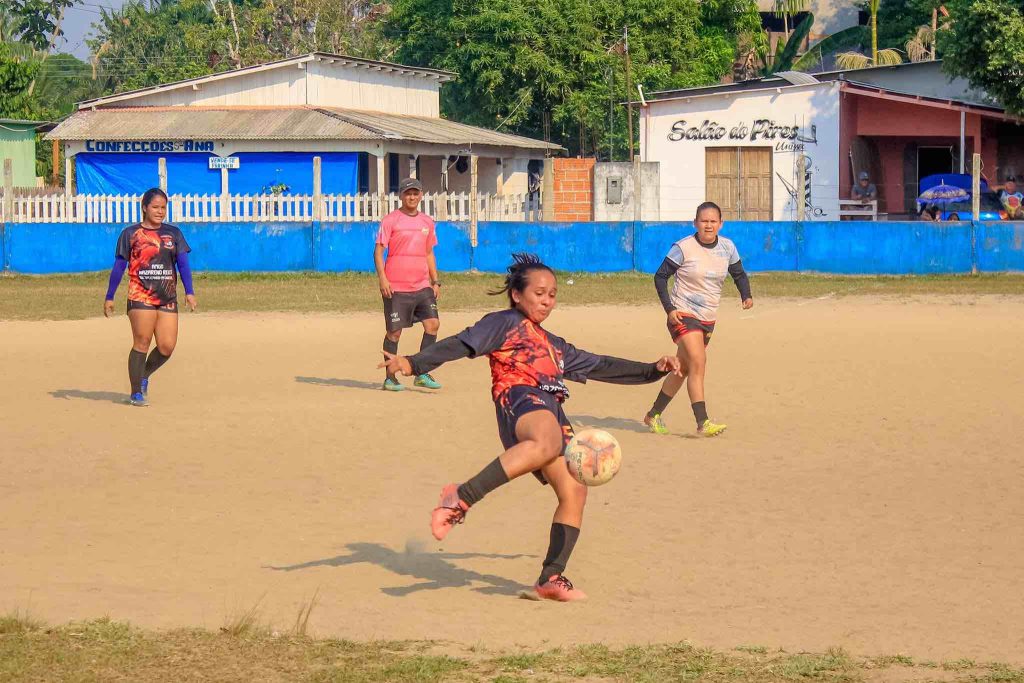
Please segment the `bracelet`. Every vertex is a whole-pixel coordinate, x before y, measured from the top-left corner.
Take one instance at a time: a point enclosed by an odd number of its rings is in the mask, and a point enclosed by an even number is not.
[[[430,284],[433,286],[438,286],[438,287],[442,286],[442,283],[439,281],[434,281]]]

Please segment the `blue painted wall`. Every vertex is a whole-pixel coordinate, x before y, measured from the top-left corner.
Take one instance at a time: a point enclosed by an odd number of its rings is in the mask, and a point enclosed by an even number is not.
[[[1024,222],[997,223],[851,222],[729,222],[722,233],[734,241],[748,271],[812,271],[842,274],[910,274],[971,272],[973,265],[983,272],[1024,271]],[[437,224],[439,243],[436,252],[439,270],[503,272],[513,251],[534,251],[556,269],[579,272],[655,271],[673,242],[692,233],[692,224],[679,222],[531,223],[486,222],[478,225],[478,247],[471,247],[468,224],[443,222]],[[192,248],[192,266],[199,271],[372,271],[377,223],[225,223],[180,224]],[[85,224],[6,224],[0,233],[0,260],[8,271],[43,274],[107,269],[112,264],[115,240],[125,225]]]
[[[593,272],[617,272],[633,270],[633,223],[594,222],[585,223],[554,222],[548,223],[487,222],[478,224],[478,245],[473,254],[475,268],[487,272],[500,272],[505,270],[510,261],[510,252],[525,251],[538,254],[545,263],[558,270]]]
[[[807,222],[802,224],[799,270],[846,274],[914,274],[971,272],[972,265],[971,242],[972,223],[886,222]]]
[[[978,268],[983,272],[1016,271],[1024,271],[1024,222],[1002,222],[1000,223],[980,223],[977,227],[977,236]]]

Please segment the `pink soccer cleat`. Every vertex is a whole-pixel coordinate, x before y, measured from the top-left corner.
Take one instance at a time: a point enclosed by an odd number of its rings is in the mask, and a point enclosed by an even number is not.
[[[438,540],[443,540],[454,525],[463,523],[469,506],[459,499],[456,484],[452,483],[443,488],[438,505],[432,512],[431,529],[433,536]]]
[[[562,602],[567,602],[586,599],[587,595],[578,589],[574,588],[570,580],[562,575],[554,575],[548,579],[546,583],[536,585],[534,589],[538,598],[552,600]]]

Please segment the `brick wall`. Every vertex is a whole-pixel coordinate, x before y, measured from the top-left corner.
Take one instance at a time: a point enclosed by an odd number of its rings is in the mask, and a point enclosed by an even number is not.
[[[592,203],[593,191],[593,169],[596,159],[553,158],[553,174],[554,221],[589,221],[593,219]]]

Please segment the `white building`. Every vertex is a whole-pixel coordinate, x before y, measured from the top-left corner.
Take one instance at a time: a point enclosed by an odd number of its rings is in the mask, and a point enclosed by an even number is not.
[[[448,121],[440,116],[439,96],[442,85],[456,77],[453,73],[321,53],[315,53],[242,69],[113,95],[81,103],[76,111],[48,136],[64,142],[70,178],[75,178],[79,192],[135,193],[156,184],[158,159],[164,159],[170,193],[220,194],[225,190],[220,166],[229,166],[226,179],[231,194],[258,193],[275,187],[286,194],[311,192],[313,155],[323,158],[323,192],[342,194],[365,192],[377,194],[393,191],[402,176],[418,175],[429,191],[465,192],[475,185],[479,193],[502,194],[527,192],[528,168],[536,171],[547,154],[562,149],[557,145]],[[210,162],[210,157],[236,157],[229,161]]]
[[[855,175],[867,171],[879,192],[878,211],[896,215],[913,213],[920,179],[933,174],[968,171],[972,153],[981,153],[986,174],[993,186],[1024,168],[1024,127],[983,95],[971,91],[966,82],[943,75],[940,61],[817,74],[789,73],[737,83],[649,94],[642,113],[640,135],[642,161],[660,162],[660,216],[662,220],[691,220],[695,206],[706,200],[718,202],[728,219],[761,220],[796,220],[800,200],[807,220],[838,220],[841,200],[848,199]],[[798,199],[802,186],[807,192]]]

